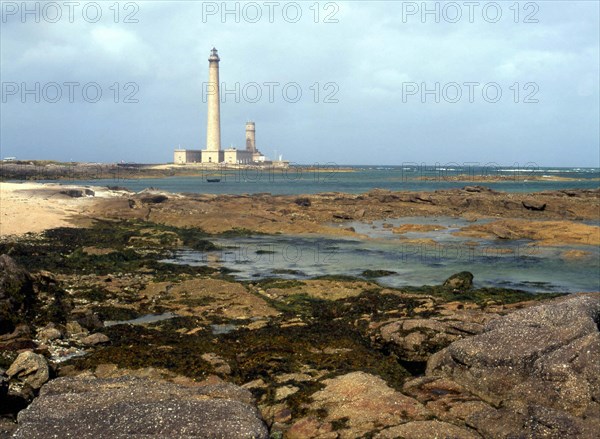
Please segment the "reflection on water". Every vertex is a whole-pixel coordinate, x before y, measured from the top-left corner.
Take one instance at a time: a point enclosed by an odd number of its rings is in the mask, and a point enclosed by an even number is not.
[[[230,333],[234,331],[238,328],[238,326],[233,324],[212,324],[211,327],[212,333],[215,335],[219,335],[226,334]]]
[[[169,312],[161,314],[153,314],[145,315],[141,317],[134,319],[122,321],[105,321],[104,324],[105,327],[123,324],[128,324],[137,325],[153,323],[160,321],[171,319],[178,316],[176,314]]]
[[[440,284],[453,273],[466,270],[474,274],[476,287],[501,287],[543,292],[568,291],[600,291],[600,281],[597,275],[600,269],[600,253],[598,248],[573,246],[565,247],[540,247],[527,240],[491,240],[459,237],[451,234],[469,223],[462,219],[450,218],[403,218],[370,223],[348,223],[364,236],[360,239],[336,238],[317,236],[294,236],[260,235],[241,238],[215,240],[222,250],[206,253],[187,250],[178,252],[174,258],[166,261],[180,264],[221,266],[235,271],[232,275],[241,280],[269,277],[300,279],[328,275],[344,275],[361,276],[365,270],[386,270],[394,273],[378,279],[379,284],[394,287]],[[393,233],[391,229],[403,224],[439,224],[441,230],[426,232]],[[578,249],[590,252],[591,256],[573,260],[565,260],[560,256],[567,250]]]

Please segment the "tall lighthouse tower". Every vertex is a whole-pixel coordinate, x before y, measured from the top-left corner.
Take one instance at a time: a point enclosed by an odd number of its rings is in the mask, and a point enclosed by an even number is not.
[[[208,59],[209,63],[209,77],[207,87],[208,118],[207,119],[207,133],[206,148],[202,154],[202,163],[220,163],[223,159],[223,154],[221,150],[220,108],[219,71],[219,65],[220,59],[217,52],[217,49],[213,48]]]

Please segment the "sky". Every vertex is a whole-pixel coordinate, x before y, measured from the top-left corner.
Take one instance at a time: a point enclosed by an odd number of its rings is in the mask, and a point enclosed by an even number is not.
[[[222,147],[245,147],[245,121],[256,122],[256,145],[265,155],[303,164],[320,163],[380,165],[467,163],[478,164],[600,167],[599,1],[402,2],[383,1],[233,2],[157,1],[111,2],[1,2],[0,69],[2,88],[0,123],[0,156],[65,161],[163,163],[173,161],[173,148],[204,149],[206,138],[206,86],[210,49],[217,47],[220,59]]]

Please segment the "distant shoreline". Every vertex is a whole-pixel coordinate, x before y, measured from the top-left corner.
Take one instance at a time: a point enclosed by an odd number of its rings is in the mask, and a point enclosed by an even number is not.
[[[460,173],[453,169],[421,167],[405,168],[401,166],[383,167],[337,165],[333,163],[315,164],[292,164],[287,167],[276,165],[187,164],[183,165],[169,163],[163,164],[112,163],[60,162],[41,160],[0,162],[0,181],[17,180],[29,181],[44,180],[73,181],[78,180],[125,179],[156,179],[174,177],[188,177],[211,178],[221,175],[225,178],[229,175],[238,174],[242,177],[246,177],[245,172],[257,172],[263,175],[294,175],[295,179],[302,175],[319,174],[353,173],[375,169],[392,170],[398,169],[400,181],[433,181],[475,183],[480,182],[495,183],[510,182],[518,180],[522,182],[545,182],[600,181],[600,177],[580,178],[561,175],[550,175],[527,169],[518,170],[514,172],[500,169],[477,168],[478,172]],[[574,169],[588,169],[593,170],[597,168],[564,168],[565,173],[572,173]]]
[[[90,180],[113,179],[142,179],[176,177],[211,177],[223,173],[231,173],[245,171],[257,171],[273,174],[284,174],[298,171],[315,173],[348,172],[355,172],[355,169],[333,165],[293,165],[289,167],[270,165],[193,164],[181,165],[174,164],[86,163],[74,162],[70,163],[46,161],[11,161],[0,163],[0,180]]]

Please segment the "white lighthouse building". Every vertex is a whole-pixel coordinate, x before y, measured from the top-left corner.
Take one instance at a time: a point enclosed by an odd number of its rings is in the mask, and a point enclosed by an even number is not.
[[[220,102],[219,64],[220,60],[217,49],[213,48],[209,57],[209,69],[208,82],[206,83],[207,103],[206,148],[202,150],[174,149],[174,164],[198,163],[207,164],[240,164],[267,163],[266,159],[256,147],[255,136],[255,122],[246,122],[246,149],[233,148],[221,149]]]

